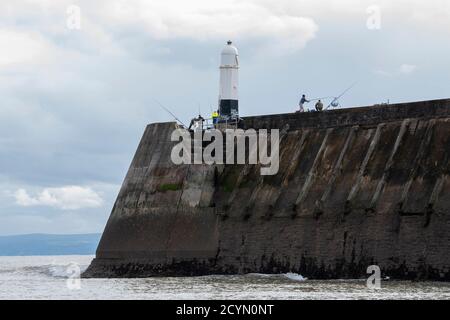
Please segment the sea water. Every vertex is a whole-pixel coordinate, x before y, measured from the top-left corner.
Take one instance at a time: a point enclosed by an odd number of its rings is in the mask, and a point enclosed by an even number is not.
[[[233,276],[171,277],[166,277],[131,279],[78,279],[77,274],[87,268],[94,256],[28,256],[24,257],[0,257],[0,299],[190,299],[316,299],[365,299],[369,300],[388,299],[450,299],[450,283],[431,282],[383,281],[380,289],[371,289],[367,287],[365,280],[335,280],[323,281],[307,279],[301,275],[291,273],[278,275],[252,274]]]

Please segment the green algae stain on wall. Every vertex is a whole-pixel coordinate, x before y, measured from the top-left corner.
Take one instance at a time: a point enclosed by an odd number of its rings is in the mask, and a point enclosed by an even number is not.
[[[159,192],[176,191],[181,190],[182,184],[180,183],[169,183],[167,184],[162,184],[157,187],[157,191]]]

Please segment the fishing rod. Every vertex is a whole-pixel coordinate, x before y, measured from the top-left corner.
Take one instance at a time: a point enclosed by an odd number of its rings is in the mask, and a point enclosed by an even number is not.
[[[331,96],[327,96],[329,97],[325,97],[319,98],[309,99],[309,101],[315,101],[328,99],[335,98]]]
[[[338,96],[334,98],[330,104],[324,109],[327,110],[331,107],[338,107],[340,105],[339,100],[342,96],[343,96],[357,84],[357,82],[354,82],[354,83]]]
[[[171,116],[185,127],[187,128],[187,126],[173,113],[167,108],[161,104],[158,100],[154,99],[153,99],[159,106],[171,115]]]

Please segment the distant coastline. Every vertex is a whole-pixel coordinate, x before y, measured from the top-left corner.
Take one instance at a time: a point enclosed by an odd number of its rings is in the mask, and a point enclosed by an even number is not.
[[[91,234],[71,234],[67,235],[49,234],[31,234],[4,236],[0,236],[0,256],[34,256],[57,255],[93,255],[99,242],[101,235],[100,233],[95,233]]]

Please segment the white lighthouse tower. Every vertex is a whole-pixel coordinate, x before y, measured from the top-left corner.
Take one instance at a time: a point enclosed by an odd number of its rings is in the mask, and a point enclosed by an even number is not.
[[[239,66],[238,55],[238,51],[236,47],[232,45],[232,41],[228,41],[221,53],[220,76],[219,105],[220,117],[223,119],[237,119],[239,115],[238,108],[238,72]]]

